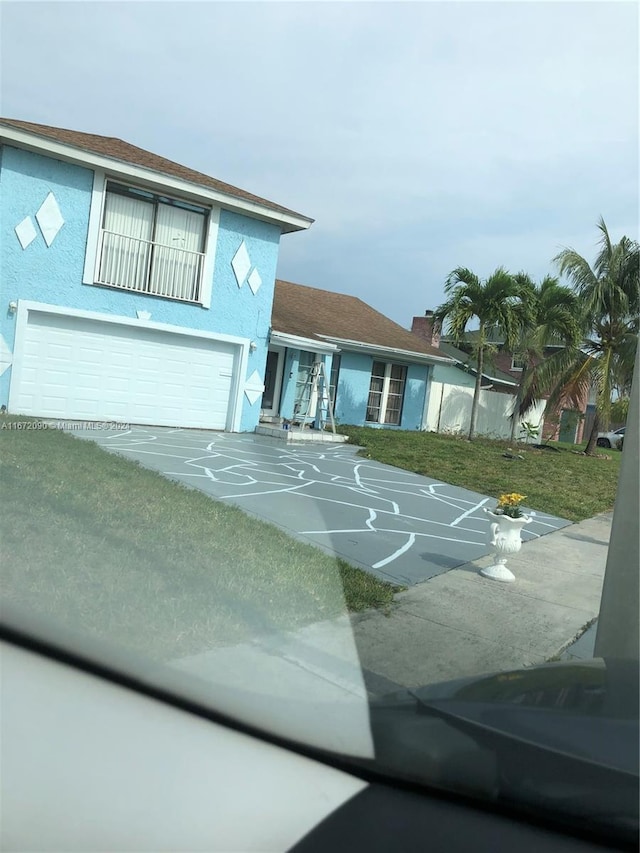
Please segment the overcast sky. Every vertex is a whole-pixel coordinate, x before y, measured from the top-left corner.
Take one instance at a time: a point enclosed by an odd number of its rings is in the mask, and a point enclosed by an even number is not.
[[[598,216],[603,215],[614,238],[638,236],[638,5],[634,2],[256,2],[6,2],[1,2],[1,114],[12,117],[117,137],[295,209],[317,220],[309,231],[282,237],[278,277],[358,296],[402,325],[442,301],[445,276],[456,266],[468,266],[483,278],[499,265],[540,278],[552,270],[551,258],[569,244],[591,259],[596,250]]]

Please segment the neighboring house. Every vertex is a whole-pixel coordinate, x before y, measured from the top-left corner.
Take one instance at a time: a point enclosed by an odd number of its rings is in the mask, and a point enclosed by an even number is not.
[[[468,352],[455,346],[434,329],[434,311],[426,311],[424,316],[415,316],[412,321],[412,333],[453,360],[452,365],[438,364],[433,369],[433,390],[425,421],[425,428],[434,432],[468,432],[478,364],[468,348]],[[481,434],[497,438],[508,438],[511,433],[511,416],[517,391],[519,373],[517,369],[507,372],[496,365],[496,361],[505,366],[506,361],[501,353],[497,353],[495,358],[487,359],[482,373],[477,430]],[[543,423],[544,403],[540,403],[524,420],[532,420],[535,424]],[[522,419],[516,433],[521,434]]]
[[[593,420],[593,395],[585,395],[577,409],[569,408],[561,404],[552,412],[545,411],[542,435],[544,439],[579,443],[586,433],[585,424]],[[483,381],[489,381],[494,385],[492,390],[515,394],[522,373],[523,363],[519,356],[504,347],[504,336],[495,328],[489,331],[489,342],[495,350],[491,357],[490,363],[483,373]],[[440,347],[445,352],[452,354],[455,349],[451,337],[434,335],[433,326],[433,311],[426,311],[424,317],[414,317],[412,330],[427,342]],[[470,355],[478,335],[478,331],[470,331],[465,333],[463,340],[457,351],[467,355],[472,372],[475,362]],[[561,345],[547,347],[544,354],[547,357],[557,351]],[[536,423],[540,421],[539,415],[535,412],[526,417]]]
[[[308,382],[313,362],[322,362],[333,402],[336,419],[341,423],[413,430],[422,429],[427,407],[432,374],[436,365],[454,363],[451,359],[355,297],[278,280],[276,284],[262,411],[264,421],[288,421],[304,423],[316,418],[326,422],[326,412],[317,412],[325,395],[321,392],[309,398],[314,386]]]
[[[3,303],[0,312],[0,402],[9,412],[63,420],[95,420],[247,431],[255,429],[259,419],[280,235],[309,228],[312,219],[117,139],[19,121],[0,119],[0,267]]]
[[[424,316],[413,316],[411,331],[430,345],[436,347],[444,354],[450,357],[455,361],[455,365],[451,366],[439,365],[434,372],[434,381],[471,387],[475,386],[477,367],[476,360],[468,353],[456,347],[445,337],[434,331],[433,311],[426,311]],[[515,395],[517,389],[518,381],[513,375],[497,368],[492,362],[484,365],[481,388]],[[460,376],[461,370],[465,375],[464,379]]]

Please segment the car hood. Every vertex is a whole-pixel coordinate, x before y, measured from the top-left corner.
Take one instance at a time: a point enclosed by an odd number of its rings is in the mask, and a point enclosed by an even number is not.
[[[559,820],[628,839],[638,829],[638,759],[640,743],[638,727],[638,661],[596,660],[585,662],[563,662],[435,684],[387,695],[370,706],[377,765],[404,778]]]

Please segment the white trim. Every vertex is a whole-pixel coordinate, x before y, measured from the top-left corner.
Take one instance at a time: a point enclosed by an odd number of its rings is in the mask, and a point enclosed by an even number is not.
[[[220,208],[214,207],[209,211],[208,226],[208,230],[205,247],[205,254],[201,278],[200,298],[199,301],[202,306],[208,310],[211,306],[211,298],[215,260],[217,246],[220,212]]]
[[[123,176],[128,180],[138,180],[148,185],[201,200],[205,200],[252,217],[278,224],[282,227],[283,233],[308,229],[314,221],[310,218],[294,212],[288,213],[273,210],[265,205],[238,197],[183,179],[167,175],[161,172],[81,149],[66,143],[39,136],[35,133],[21,130],[0,123],[1,133],[0,139],[63,160],[82,164],[94,169],[102,170],[112,176]]]
[[[22,309],[28,311],[36,311],[53,314],[57,314],[107,322],[118,325],[127,325],[164,331],[180,334],[190,337],[197,337],[249,347],[249,339],[222,333],[215,333],[187,327],[118,315],[107,314],[79,309],[71,308],[26,300],[18,300],[18,319]]]
[[[95,170],[91,198],[83,277],[83,284],[94,285],[99,267],[100,239],[100,232],[102,220],[106,181],[105,173],[100,170]]]
[[[377,423],[384,423],[384,417],[387,409],[389,390],[390,378],[392,366],[392,362],[387,362],[385,365],[385,370],[383,380],[383,386],[379,410],[379,415]],[[404,404],[404,397],[406,382],[406,366],[403,365],[405,372],[405,378],[403,382],[402,393],[402,404]],[[403,405],[402,405],[399,412],[399,420],[397,425],[399,426],[401,422]]]
[[[441,362],[455,364],[456,360],[446,356],[437,356],[419,352],[400,349],[324,335],[318,335],[325,340],[333,342],[341,349],[352,349],[368,354],[375,355],[379,355],[384,358],[392,358],[408,361],[423,363]]]
[[[339,347],[331,343],[324,343],[318,340],[289,334],[272,330],[270,336],[270,343],[296,349],[319,353],[327,354],[339,351]]]
[[[18,300],[16,323],[12,377],[20,375],[22,368],[23,341],[30,311],[86,319],[123,326],[129,326],[167,332],[194,338],[199,338],[231,344],[237,347],[236,365],[234,365],[235,375],[231,388],[228,423],[227,429],[234,432],[240,432],[243,401],[241,392],[244,386],[247,369],[250,342],[248,338],[210,332],[146,320],[58,306],[26,300]],[[12,409],[17,384],[12,381],[10,387],[8,410]]]

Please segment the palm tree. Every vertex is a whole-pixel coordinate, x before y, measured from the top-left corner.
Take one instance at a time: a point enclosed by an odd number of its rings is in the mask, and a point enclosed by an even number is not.
[[[564,347],[575,347],[580,339],[580,328],[578,320],[578,300],[570,288],[559,284],[558,278],[546,276],[539,285],[535,284],[526,273],[522,272],[514,276],[525,292],[529,310],[526,323],[521,330],[515,353],[524,362],[518,385],[511,421],[511,441],[515,441],[517,428],[520,418],[520,408],[527,388],[531,381],[533,368],[543,360],[546,348],[554,345]]]
[[[592,266],[572,248],[565,248],[554,259],[561,275],[566,275],[572,283],[581,308],[582,344],[565,349],[535,368],[532,381],[520,407],[521,415],[531,404],[532,394],[546,390],[550,392],[548,406],[560,404],[575,406],[594,387],[596,394],[596,411],[593,426],[585,452],[592,455],[596,445],[598,431],[609,429],[612,388],[628,384],[632,373],[638,339],[640,311],[640,275],[638,243],[624,236],[616,244],[612,242],[603,218],[597,224],[601,234],[599,242],[600,249]]]
[[[520,329],[526,321],[527,309],[523,285],[502,267],[497,268],[490,277],[483,282],[469,268],[459,267],[451,272],[447,278],[444,289],[448,298],[434,313],[434,325],[440,329],[445,321],[455,343],[460,344],[468,325],[474,317],[479,321],[475,354],[477,365],[475,385],[468,438],[472,440],[476,434],[479,400],[485,356],[489,348],[489,333],[496,325],[504,332],[506,345],[512,348],[517,340]]]

